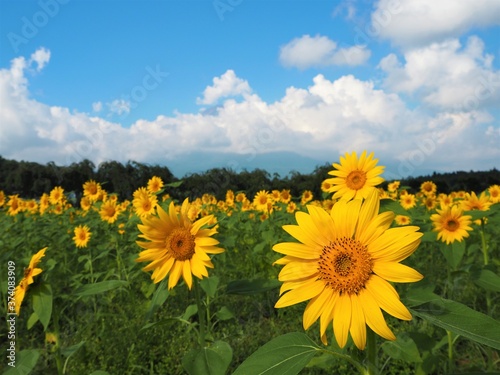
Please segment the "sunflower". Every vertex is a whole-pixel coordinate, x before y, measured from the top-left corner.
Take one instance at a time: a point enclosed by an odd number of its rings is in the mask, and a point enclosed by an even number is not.
[[[88,211],[89,210],[91,206],[91,202],[89,198],[87,197],[82,197],[80,202],[80,206],[84,211]]]
[[[394,219],[394,220],[396,224],[401,226],[405,225],[409,225],[411,223],[411,219],[409,216],[403,215],[396,215]]]
[[[470,192],[472,193],[467,193],[465,198],[462,202],[462,209],[465,211],[477,210],[482,211],[488,211],[492,203],[484,191],[478,198],[475,192]]]
[[[313,194],[310,190],[306,190],[302,193],[301,200],[301,204],[304,205],[309,202],[313,199]]]
[[[116,206],[118,205],[114,201],[110,200],[103,203],[102,204],[99,213],[103,221],[106,221],[111,224],[115,222],[117,219],[121,211],[120,206]]]
[[[435,194],[437,190],[437,187],[435,183],[431,181],[426,181],[421,184],[420,191],[426,196],[436,195]]]
[[[16,314],[19,315],[21,305],[24,299],[28,286],[34,282],[33,278],[41,273],[42,269],[37,267],[42,257],[44,257],[47,246],[35,254],[31,259],[28,268],[26,268],[24,272],[24,276],[21,280],[19,284],[14,291],[15,309]]]
[[[401,195],[399,201],[401,206],[406,210],[408,210],[416,206],[416,202],[415,195],[406,193],[408,194]]]
[[[90,239],[91,235],[90,228],[86,225],[78,225],[74,230],[74,235],[73,239],[77,247],[86,247]]]
[[[0,190],[0,207],[3,207],[5,203],[5,194],[4,192]]]
[[[140,217],[144,217],[149,215],[154,214],[156,208],[158,204],[157,195],[150,195],[145,188],[139,188],[134,192],[133,197],[133,204],[136,214]]]
[[[417,232],[418,226],[408,226],[389,229],[394,218],[394,213],[386,212],[379,214],[380,200],[376,191],[372,191],[364,202],[360,199],[348,201],[341,200],[335,204],[329,215],[324,209],[310,205],[307,206],[309,214],[302,212],[295,213],[298,225],[286,225],[282,228],[301,243],[290,242],[280,243],[274,246],[273,250],[286,256],[275,262],[284,266],[279,275],[279,280],[283,282],[280,292],[281,296],[274,307],[282,308],[309,300],[303,316],[303,329],[308,329],[316,320],[320,319],[320,334],[322,342],[326,345],[326,328],[333,319],[333,329],[337,343],[341,348],[345,346],[350,332],[356,346],[360,349],[364,349],[366,342],[366,324],[375,332],[386,339],[395,340],[395,336],[386,324],[381,309],[398,319],[411,320],[412,316],[408,310],[400,301],[397,292],[389,282],[415,282],[422,279],[422,275],[411,268],[398,263],[413,253],[419,244],[422,233]]]
[[[491,185],[488,189],[490,200],[493,203],[500,203],[500,186],[498,185]],[[1,208],[1,204],[0,202],[0,206]],[[1,202],[1,197],[0,200]]]
[[[52,189],[49,196],[49,200],[50,204],[57,205],[55,204],[63,203],[64,201],[64,190],[62,187],[58,186],[56,186],[56,187]]]
[[[287,204],[291,201],[291,197],[290,190],[284,189],[280,192],[280,199],[279,199],[282,203]]]
[[[200,279],[208,276],[207,267],[214,268],[209,254],[223,253],[224,249],[217,247],[219,242],[211,236],[217,232],[215,228],[202,228],[214,219],[214,215],[208,215],[196,221],[192,222],[188,217],[190,206],[187,198],[182,205],[178,216],[174,202],[170,203],[168,213],[158,206],[156,215],[144,217],[138,227],[142,234],[138,236],[148,241],[137,241],[138,245],[144,249],[139,255],[137,262],[152,262],[142,269],[146,271],[154,270],[151,277],[155,284],[164,279],[169,273],[168,289],[175,287],[182,276],[189,289],[192,287],[192,274]]]
[[[272,204],[272,197],[267,191],[263,190],[262,190],[258,192],[257,192],[254,198],[253,203],[254,206],[256,210],[265,212],[269,209],[269,204]]]
[[[462,214],[462,210],[456,206],[448,207],[442,210],[437,209],[437,214],[433,214],[430,218],[434,227],[433,231],[439,232],[438,233],[437,239],[449,244],[456,241],[461,242],[463,238],[468,237],[469,235],[468,231],[472,231],[471,225],[471,216]]]
[[[163,180],[160,177],[154,176],[148,181],[147,186],[147,190],[148,192],[153,194],[157,193],[163,188],[164,184]]]
[[[394,181],[388,184],[388,191],[391,192],[395,192],[399,189],[400,185],[400,181]]]
[[[340,164],[333,163],[334,170],[327,173],[336,177],[324,180],[333,186],[327,192],[334,192],[333,199],[340,198],[349,200],[356,198],[366,198],[374,188],[385,180],[380,176],[384,170],[384,166],[377,166],[378,159],[373,159],[373,152],[366,156],[366,151],[363,152],[358,160],[356,152],[351,153],[353,154],[346,153],[344,157],[340,157]]]
[[[100,184],[93,180],[89,180],[83,184],[83,193],[84,197],[87,197],[90,201],[91,202],[95,202],[98,200],[101,193],[102,189]]]
[[[7,203],[8,208],[9,206],[8,213],[9,215],[14,216],[23,210],[22,199],[18,197],[17,193],[16,195],[13,195],[9,196],[9,200]]]

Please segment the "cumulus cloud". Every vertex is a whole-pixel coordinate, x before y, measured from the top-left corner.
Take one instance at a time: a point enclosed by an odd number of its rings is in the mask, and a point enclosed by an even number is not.
[[[459,109],[472,110],[485,107],[500,102],[500,71],[493,68],[493,56],[484,52],[484,44],[478,37],[472,36],[463,47],[457,39],[451,39],[447,41],[409,50],[404,55],[404,62],[400,61],[395,54],[391,54],[382,59],[379,66],[387,75],[384,82],[385,87],[393,91],[414,95],[430,106],[435,106],[445,109]]]
[[[248,94],[252,91],[247,81],[242,79],[238,78],[233,70],[227,70],[224,74],[219,77],[215,77],[213,80],[213,85],[205,88],[202,98],[197,98],[197,104],[207,104],[209,105],[214,104],[220,99],[235,96]]]
[[[39,73],[49,61],[51,56],[50,51],[44,48],[40,48],[33,53],[30,58],[30,66],[32,62],[35,62],[37,65],[36,69]]]
[[[97,102],[92,103],[92,108],[94,112],[100,112],[102,110],[103,106],[102,102],[99,101]]]
[[[119,115],[122,115],[130,113],[131,106],[131,102],[127,100],[123,99],[116,99],[111,102],[107,103],[108,108],[111,113]]]
[[[439,42],[449,38],[457,37],[474,28],[481,28],[493,25],[500,25],[500,2],[496,0],[479,0],[471,1],[443,0],[439,1],[429,0],[421,0],[417,1],[411,0],[379,0],[373,13],[371,19],[373,33],[385,39],[389,39],[397,45],[405,47],[412,47],[425,45],[434,42]]]
[[[306,69],[311,67],[335,65],[349,65],[351,66],[363,64],[369,59],[371,52],[363,45],[350,46],[338,48],[337,43],[325,36],[317,35],[313,37],[309,35],[305,35],[294,39],[285,45],[281,47],[279,59],[282,65],[289,67],[295,67],[301,69]]]
[[[374,82],[361,80],[351,75],[330,79],[324,75],[315,76],[309,87],[289,87],[280,99],[272,103],[266,102],[250,90],[248,83],[229,71],[214,80],[213,88],[219,87],[218,93],[203,97],[209,103],[230,93],[244,93],[242,100],[227,98],[211,112],[187,113],[176,113],[172,116],[160,115],[152,121],[138,120],[128,128],[96,116],[42,103],[31,98],[28,88],[28,63],[22,57],[13,60],[9,69],[0,69],[0,148],[3,157],[43,162],[54,161],[59,164],[66,164],[88,158],[97,164],[106,160],[170,163],[193,152],[218,153],[248,155],[248,160],[257,155],[272,152],[292,152],[303,157],[326,161],[337,161],[339,153],[367,150],[372,151],[385,163],[397,163],[386,171],[396,178],[413,173],[415,169],[427,167],[432,170],[478,169],[492,166],[500,157],[498,124],[491,115],[480,109],[441,109],[425,112],[409,108],[397,93],[377,88]],[[245,82],[244,89],[234,89],[234,85],[225,86],[220,83],[226,80],[233,82]],[[291,163],[288,170],[295,169]]]

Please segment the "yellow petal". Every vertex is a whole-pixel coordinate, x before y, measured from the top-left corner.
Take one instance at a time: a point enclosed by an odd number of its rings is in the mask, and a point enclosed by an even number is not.
[[[278,277],[279,281],[292,281],[292,280],[308,278],[318,273],[318,266],[317,261],[310,261],[308,262],[303,261],[299,262],[293,262],[286,264],[280,272]]]
[[[282,242],[284,243],[279,243],[273,246],[273,250],[279,253],[303,259],[318,259],[320,254],[317,247],[313,248],[309,246],[305,245],[301,243],[291,242]]]
[[[350,330],[351,336],[354,342],[358,349],[364,350],[366,343],[366,323],[364,313],[361,304],[357,295],[351,295],[352,312],[351,319],[351,325]]]
[[[395,340],[396,338],[392,332],[387,325],[384,318],[379,306],[375,299],[367,289],[363,289],[358,295],[359,300],[364,312],[366,323],[374,332],[383,337],[389,340]]]
[[[324,245],[320,243],[314,238],[310,237],[300,226],[296,225],[283,225],[283,229],[299,241],[308,246],[318,251],[322,249]]]
[[[338,344],[341,349],[346,345],[351,324],[352,306],[350,297],[345,294],[338,297],[334,309],[333,325],[335,337]]]
[[[324,236],[323,232],[318,229],[315,224],[310,215],[304,212],[297,212],[295,217],[298,225],[305,234],[312,240],[316,243],[321,246],[328,244],[330,239]]]
[[[333,318],[334,310],[337,301],[339,297],[338,292],[331,291],[330,296],[326,302],[322,313],[320,317],[320,336],[322,341],[326,346],[326,330]]]
[[[374,263],[374,264],[372,269],[374,273],[386,280],[393,282],[398,282],[402,283],[409,282],[415,282],[420,280],[424,277],[420,273],[413,269],[405,265],[399,263],[393,262],[384,262],[378,261]]]
[[[183,268],[182,272],[183,278],[187,285],[190,290],[192,286],[192,274],[191,272],[190,261],[184,261],[183,264]]]
[[[168,282],[168,288],[169,290],[176,286],[182,274],[183,266],[183,262],[181,261],[176,261],[173,266],[171,270]]]
[[[393,286],[383,279],[376,275],[372,275],[366,284],[366,287],[374,297],[382,309],[391,315],[402,320],[411,320],[412,318],[411,314],[401,301],[400,302],[399,296]]]
[[[321,314],[325,312],[325,306],[328,301],[332,298],[332,290],[329,288],[325,288],[322,293],[310,300],[305,309],[303,316],[303,326],[306,331],[318,318],[319,318]]]
[[[324,282],[313,279],[305,283],[299,287],[295,289],[289,291],[282,295],[280,299],[275,303],[275,308],[281,308],[293,305],[310,299],[316,296],[323,291],[325,286]]]

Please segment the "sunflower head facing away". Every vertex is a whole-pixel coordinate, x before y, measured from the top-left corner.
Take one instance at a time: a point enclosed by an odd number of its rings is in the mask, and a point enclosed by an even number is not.
[[[349,200],[356,198],[366,198],[375,187],[385,180],[380,176],[384,170],[384,166],[377,166],[378,159],[373,159],[373,152],[368,155],[365,150],[358,159],[356,152],[351,153],[353,154],[346,153],[344,157],[340,157],[340,164],[333,163],[334,170],[327,173],[336,177],[324,180],[322,185],[331,185],[327,192],[334,192],[333,199],[338,198]]]
[[[424,277],[413,269],[399,263],[415,251],[419,244],[422,234],[416,226],[390,228],[395,214],[391,212],[378,213],[380,204],[378,194],[374,189],[365,200],[357,199],[349,201],[341,200],[334,204],[330,214],[320,207],[307,205],[308,213],[296,212],[297,225],[286,225],[282,228],[299,241],[280,243],[274,246],[273,251],[286,255],[275,263],[284,265],[279,275],[279,280],[283,282],[280,292],[281,296],[274,307],[281,308],[309,300],[303,316],[303,329],[308,329],[315,321],[320,320],[320,334],[322,341],[326,344],[326,329],[333,319],[333,329],[336,340],[340,347],[345,347],[349,333],[358,349],[364,349],[366,342],[366,324],[379,335],[390,340],[395,340],[395,336],[386,324],[382,310],[399,319],[408,320],[412,318],[410,312],[400,301],[398,293],[389,282],[416,282]]]
[[[146,216],[142,218],[142,224],[137,225],[141,233],[139,236],[147,241],[137,241],[138,245],[144,249],[139,255],[137,262],[151,262],[142,269],[148,271],[153,270],[151,278],[156,284],[169,275],[168,289],[176,287],[181,275],[190,290],[192,286],[192,274],[200,279],[208,276],[207,268],[214,268],[209,254],[223,253],[223,249],[216,246],[220,243],[211,236],[217,232],[215,227],[205,228],[210,223],[215,221],[213,215],[208,215],[196,221],[190,221],[189,216],[190,205],[187,199],[183,202],[178,215],[175,205],[171,202],[167,213],[158,205],[157,210],[157,215]]]

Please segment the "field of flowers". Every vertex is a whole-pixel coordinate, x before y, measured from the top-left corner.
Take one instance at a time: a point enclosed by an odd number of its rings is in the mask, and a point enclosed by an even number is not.
[[[7,374],[237,374],[433,374],[500,372],[500,312],[498,308],[500,285],[500,185],[493,185],[483,192],[458,191],[443,195],[432,181],[423,183],[419,192],[412,192],[397,181],[384,182],[378,160],[365,153],[341,156],[322,185],[323,196],[315,198],[309,190],[292,198],[289,190],[261,191],[251,197],[242,192],[227,191],[223,201],[207,193],[193,200],[175,201],[164,191],[163,180],[152,175],[148,185],[136,190],[131,201],[121,201],[98,182],[89,181],[82,186],[82,198],[77,202],[59,186],[35,201],[0,192],[0,239],[2,314],[5,320],[0,329],[2,356],[0,367]]]

